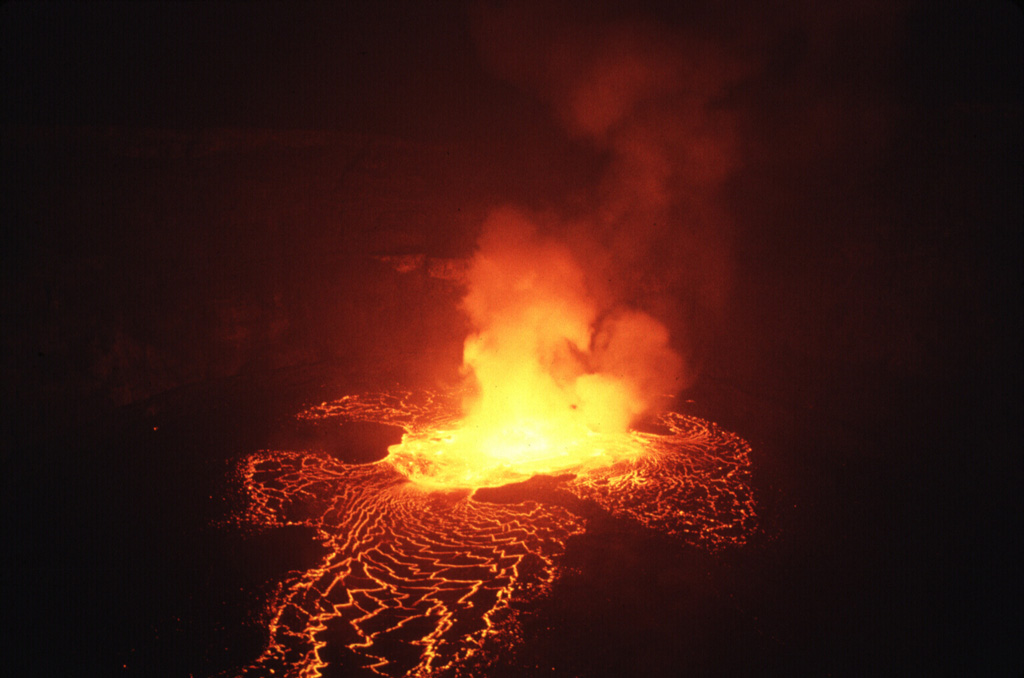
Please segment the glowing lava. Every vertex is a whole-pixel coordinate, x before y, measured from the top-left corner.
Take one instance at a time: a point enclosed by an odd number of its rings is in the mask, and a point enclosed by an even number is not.
[[[515,601],[535,599],[553,583],[569,538],[585,530],[588,510],[614,516],[711,548],[743,543],[754,524],[753,500],[747,483],[750,450],[744,441],[704,421],[673,414],[660,415],[661,435],[632,431],[629,426],[680,385],[681,359],[669,346],[667,329],[653,317],[593,294],[594,274],[587,276],[567,246],[537,233],[534,222],[516,210],[497,210],[487,222],[468,270],[463,307],[474,329],[464,344],[465,391],[455,394],[377,394],[345,397],[310,409],[298,416],[327,426],[362,421],[399,425],[405,434],[382,461],[365,465],[348,465],[318,453],[266,451],[247,460],[241,470],[252,503],[252,520],[265,526],[302,525],[315,529],[328,554],[316,567],[288,578],[271,604],[268,648],[244,675],[319,676],[327,668],[387,676],[479,675],[506,639],[515,636]],[[511,502],[495,503],[484,489],[527,480],[539,474],[549,475],[551,494],[513,496]]]
[[[239,471],[252,502],[249,519],[260,526],[302,525],[313,528],[328,552],[314,568],[289,575],[270,602],[267,650],[239,675],[320,676],[340,669],[346,675],[415,676],[485,676],[488,663],[515,649],[517,607],[550,591],[569,538],[585,531],[587,518],[571,510],[572,502],[529,499],[503,504],[482,499],[479,492],[416,482],[415,477],[438,478],[437,455],[430,442],[443,445],[460,418],[460,398],[450,394],[381,393],[346,397],[305,410],[298,418],[329,427],[361,420],[399,426],[406,431],[405,443],[392,447],[387,458],[373,464],[348,465],[319,452],[263,451],[244,460]],[[749,445],[706,421],[671,413],[660,416],[664,434],[633,432],[618,435],[601,463],[575,462],[574,471],[552,480],[559,492],[606,513],[709,549],[743,544],[755,527],[756,517],[749,483]],[[605,433],[587,442],[610,439]]]
[[[655,319],[639,311],[599,304],[588,288],[588,278],[567,246],[538,234],[532,220],[514,209],[496,210],[487,221],[468,271],[463,307],[475,330],[465,341],[463,367],[474,388],[463,403],[464,417],[448,430],[430,431],[428,438],[412,432],[391,454],[392,462],[419,483],[440,487],[476,487],[501,485],[542,473],[555,473],[613,463],[637,453],[626,432],[634,419],[651,408],[654,397],[676,389],[682,362],[669,346],[667,329]]]

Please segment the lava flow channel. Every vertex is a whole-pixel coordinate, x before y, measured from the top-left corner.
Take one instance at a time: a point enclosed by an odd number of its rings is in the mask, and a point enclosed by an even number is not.
[[[529,500],[509,504],[481,500],[473,488],[418,481],[417,477],[430,472],[433,460],[410,458],[450,438],[459,413],[456,399],[435,394],[387,393],[345,397],[301,412],[298,418],[332,426],[363,420],[403,427],[404,443],[390,447],[388,457],[372,464],[346,464],[320,452],[264,451],[245,459],[240,469],[251,503],[250,520],[261,526],[301,525],[314,528],[328,552],[316,566],[288,577],[270,602],[268,649],[239,675],[323,676],[341,668],[345,675],[417,676],[473,674],[516,635],[515,603],[537,599],[552,587],[568,538],[586,531],[586,518],[561,505]],[[708,422],[674,413],[661,414],[662,434],[633,431],[601,444],[615,446],[615,458],[601,463],[580,462],[557,477],[558,488],[613,515],[712,550],[744,543],[755,527],[756,515],[749,483],[750,449],[746,442]]]

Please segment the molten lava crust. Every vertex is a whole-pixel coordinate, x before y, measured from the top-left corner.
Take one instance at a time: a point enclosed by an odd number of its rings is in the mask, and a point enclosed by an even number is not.
[[[508,498],[500,504],[482,498],[495,493],[484,489],[522,480],[524,474],[482,453],[479,469],[462,457],[453,464],[444,459],[459,423],[456,398],[434,393],[381,393],[346,397],[308,409],[297,416],[328,427],[363,420],[403,427],[403,442],[390,448],[388,457],[372,464],[349,465],[320,452],[264,451],[245,459],[240,470],[252,501],[248,518],[260,526],[302,525],[314,528],[329,552],[317,566],[286,578],[269,604],[269,647],[242,675],[318,676],[329,666],[357,667],[381,676],[470,675],[516,636],[515,604],[539,598],[553,586],[569,538],[586,531],[587,517],[566,507],[570,503]],[[710,549],[745,543],[757,521],[749,483],[750,449],[745,441],[709,422],[669,412],[660,416],[666,434],[630,432],[579,443],[594,446],[590,454],[564,463],[548,484],[609,514]]]

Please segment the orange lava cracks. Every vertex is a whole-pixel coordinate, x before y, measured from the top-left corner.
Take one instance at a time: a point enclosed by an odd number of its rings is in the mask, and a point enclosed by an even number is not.
[[[315,567],[287,578],[270,604],[269,645],[260,658],[239,675],[320,676],[328,668],[344,667],[345,674],[393,676],[471,675],[503,641],[516,634],[516,603],[533,600],[549,591],[570,537],[585,532],[587,519],[562,506],[524,498],[520,503],[494,503],[476,498],[472,488],[441,487],[415,478],[428,477],[436,462],[429,458],[429,443],[443,441],[458,421],[458,398],[440,394],[383,393],[347,397],[309,409],[297,416],[326,426],[361,420],[400,426],[407,432],[402,444],[390,447],[388,458],[366,465],[346,464],[319,452],[263,451],[247,458],[240,469],[251,500],[250,520],[265,527],[299,525],[314,528],[328,552]],[[743,544],[757,524],[749,482],[750,449],[746,442],[706,421],[671,413],[660,416],[665,434],[630,432],[614,442],[622,448],[609,463],[583,463],[558,479],[559,488],[616,516],[709,549]],[[420,443],[410,448],[404,443],[411,438]]]

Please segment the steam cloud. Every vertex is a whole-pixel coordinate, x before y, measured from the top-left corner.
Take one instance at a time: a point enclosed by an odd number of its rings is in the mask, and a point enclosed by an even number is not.
[[[594,431],[613,432],[625,431],[631,420],[654,404],[655,398],[676,388],[682,361],[669,345],[667,328],[646,313],[622,308],[608,308],[588,290],[586,275],[567,246],[539,234],[533,221],[525,213],[508,208],[494,212],[486,224],[469,272],[469,290],[463,304],[477,332],[466,339],[464,365],[473,371],[482,388],[474,412],[501,413],[504,420],[519,421],[568,417]]]
[[[677,391],[693,380],[678,349],[692,341],[698,318],[706,322],[722,307],[729,281],[728,220],[716,201],[719,188],[736,164],[734,119],[717,103],[745,70],[704,39],[683,40],[659,26],[599,8],[579,12],[561,4],[510,4],[476,9],[475,25],[481,56],[494,72],[546,102],[572,138],[591,146],[608,161],[582,212],[559,205],[540,215],[518,207],[495,210],[485,225],[471,270],[465,308],[477,332],[466,341],[464,365],[474,372],[485,391],[491,380],[519,375],[546,372],[595,430],[622,430],[660,395]],[[671,332],[656,316],[673,324]]]

